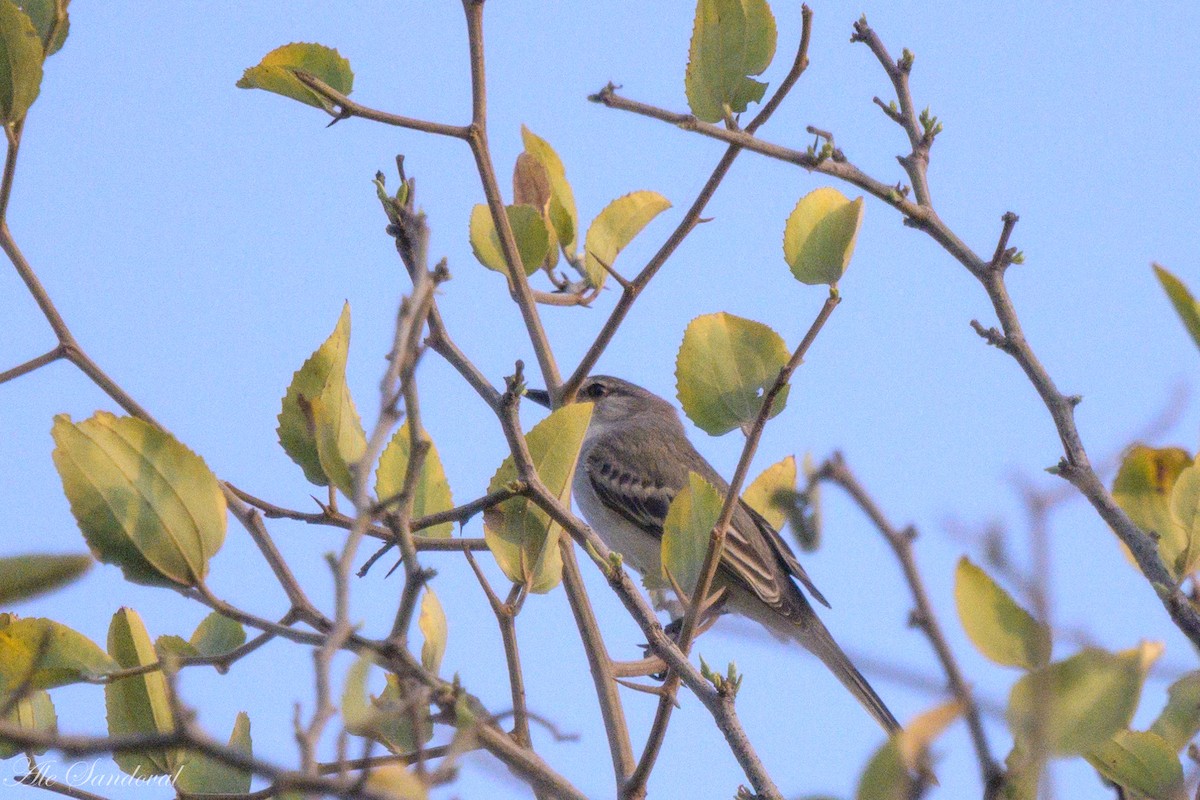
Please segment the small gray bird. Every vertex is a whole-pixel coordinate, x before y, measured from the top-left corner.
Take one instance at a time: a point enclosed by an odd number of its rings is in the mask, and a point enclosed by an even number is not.
[[[661,543],[664,522],[672,499],[687,484],[689,471],[697,473],[724,495],[730,486],[690,443],[674,407],[664,399],[627,381],[607,376],[593,376],[579,390],[579,400],[595,403],[590,424],[584,439],[573,484],[573,494],[585,518],[606,544],[641,574],[656,580],[661,574]],[[757,621],[782,638],[796,640],[820,659],[890,735],[900,729],[899,723],[829,633],[793,580],[798,580],[816,600],[829,607],[781,536],[762,516],[740,499],[728,531],[714,587],[726,589],[722,607]],[[527,397],[547,407],[550,399],[544,390],[528,390]]]

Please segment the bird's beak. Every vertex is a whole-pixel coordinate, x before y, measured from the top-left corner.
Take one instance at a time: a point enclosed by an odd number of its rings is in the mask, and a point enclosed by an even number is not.
[[[550,408],[550,397],[548,391],[541,389],[527,389],[525,395],[528,399],[546,408]]]

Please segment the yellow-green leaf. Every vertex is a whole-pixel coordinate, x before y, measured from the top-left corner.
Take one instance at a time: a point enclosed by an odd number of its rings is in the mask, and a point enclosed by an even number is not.
[[[1157,277],[1175,308],[1185,327],[1195,343],[1200,347],[1200,304],[1184,284],[1173,274],[1158,265],[1154,265],[1153,268]]]
[[[522,135],[525,151],[542,164],[545,169],[549,180],[550,192],[549,216],[558,241],[569,255],[575,252],[578,226],[578,218],[575,201],[571,187],[565,176],[565,168],[559,156],[546,141],[522,126]]]
[[[1014,686],[1010,695],[1007,718],[1015,736],[1028,741],[1039,728],[1049,753],[1065,756],[1084,754],[1109,739],[1118,731],[1128,727],[1139,700],[1146,667],[1144,647],[1113,654],[1099,649],[1089,648],[1066,660],[1049,664],[1022,677]]]
[[[603,286],[608,274],[601,262],[612,267],[618,255],[641,231],[647,224],[663,211],[671,207],[671,203],[659,193],[645,190],[629,193],[609,203],[591,223],[585,237],[585,272],[589,282],[597,288]]]
[[[69,19],[66,12],[70,0],[66,0],[62,3],[63,13],[61,24],[56,26],[57,18],[57,5],[56,0],[17,0],[16,5],[22,9],[29,17],[44,47],[47,56],[55,54],[63,45],[69,30]]]
[[[1184,800],[1183,772],[1177,754],[1155,733],[1120,730],[1110,739],[1094,748],[1085,755],[1086,760],[1109,781],[1153,800]]]
[[[401,764],[386,764],[372,770],[366,781],[366,788],[378,795],[391,800],[428,800],[428,788],[422,777]]]
[[[85,636],[66,626],[49,619],[31,618],[20,619],[10,613],[0,617],[0,698],[19,687],[27,680],[33,689],[46,689],[86,680],[94,680],[117,669],[118,665],[98,646]]]
[[[1200,465],[1194,464],[1180,472],[1172,489],[1169,502],[1174,536],[1172,542],[1159,541],[1160,552],[1169,565],[1173,566],[1176,575],[1181,577],[1192,573],[1200,561]],[[1175,548],[1179,549],[1178,553],[1173,552]]]
[[[7,125],[21,120],[38,96],[42,78],[44,54],[42,41],[29,16],[11,0],[0,0],[0,123]]]
[[[1048,663],[1051,650],[1051,639],[1049,629],[1037,621],[1013,600],[1009,594],[981,569],[964,556],[958,563],[955,579],[955,600],[960,620],[970,639],[983,654],[998,664],[1034,669]]]
[[[432,441],[426,436],[429,446],[413,491],[412,516],[416,518],[448,510],[454,507],[451,491],[437,450]],[[380,501],[386,501],[402,491],[410,460],[410,434],[407,420],[395,433],[380,458],[376,474],[376,495]],[[442,538],[451,537],[454,523],[447,522],[421,530],[420,535]]]
[[[37,731],[52,735],[57,734],[57,716],[49,694],[44,690],[37,690],[28,693],[17,702],[4,718],[5,722],[28,731]],[[0,761],[25,752],[26,747],[16,743],[9,743],[0,737]],[[43,755],[49,748],[31,748],[36,755]]]
[[[191,753],[173,781],[174,788],[179,791],[197,794],[244,794],[250,791],[252,776],[250,772],[243,771],[199,753]],[[249,719],[245,712],[238,712],[228,744],[229,749],[248,758],[252,758],[253,752]]]
[[[1172,515],[1171,502],[1172,490],[1180,474],[1192,464],[1191,455],[1179,448],[1158,449],[1138,444],[1127,449],[1112,488],[1113,497],[1135,524],[1158,537],[1159,551],[1166,565],[1176,578],[1184,577],[1179,571],[1182,565],[1181,556],[1187,556],[1189,551],[1189,537]]]
[[[334,49],[316,43],[292,43],[275,49],[265,55],[259,64],[246,70],[236,85],[240,88],[258,88],[282,95],[318,108],[333,110],[332,104],[311,90],[297,79],[296,72],[303,71],[313,75],[338,92],[348,96],[353,88],[353,73],[347,60]]]
[[[507,577],[514,582],[526,585],[531,592],[544,593],[556,587],[561,579],[561,556],[558,545],[561,528],[543,511],[524,497],[515,497],[484,511],[484,532],[488,546]],[[550,492],[566,501],[569,497],[571,480],[582,442],[591,418],[592,403],[576,403],[559,409],[536,425],[525,437],[533,464],[542,482]],[[506,458],[489,483],[489,493],[517,480],[517,472],[511,455]]]
[[[767,84],[749,78],[765,71],[774,56],[776,41],[776,28],[774,19],[766,0],[698,0],[685,77],[685,89],[691,113],[704,122],[717,122],[725,118],[726,108],[735,113],[744,112],[749,103],[761,101]]]
[[[788,516],[788,506],[780,503],[780,499],[796,489],[797,471],[795,456],[789,456],[764,470],[743,493],[743,498],[751,507],[765,518],[777,531],[782,530]]]
[[[711,534],[720,514],[724,499],[720,492],[695,472],[689,472],[687,485],[678,492],[671,502],[664,522],[661,555],[663,578],[667,579],[669,574],[690,599],[700,575],[711,538]]]
[[[201,656],[214,656],[223,655],[232,651],[244,644],[246,640],[246,633],[241,624],[234,620],[215,612],[205,617],[194,631],[189,642]]]
[[[795,277],[802,282],[811,285],[823,284],[834,285],[841,279],[852,257],[862,220],[864,207],[862,196],[852,201],[833,188],[823,186],[802,197],[788,218],[785,227],[783,245],[785,259]]]
[[[345,728],[349,733],[381,742],[394,753],[409,753],[432,737],[432,724],[429,718],[428,699],[405,697],[396,676],[389,672],[385,689],[379,696],[369,697],[367,689],[371,663],[366,657],[358,659],[348,673],[343,693],[341,710]],[[413,687],[418,691],[428,691],[423,687]]]
[[[547,254],[541,266],[552,269],[557,265],[559,248],[557,234],[550,215],[551,197],[551,189],[548,171],[542,163],[528,152],[523,152],[517,156],[513,174],[513,200],[515,205],[527,205],[533,207],[542,218],[547,230]]]
[[[0,604],[7,605],[54,590],[76,579],[90,568],[93,562],[89,555],[52,555],[34,554],[0,558]]]
[[[322,470],[329,479],[330,483],[349,497],[353,497],[355,492],[353,472],[351,466],[362,458],[367,444],[365,434],[347,385],[344,380],[327,384],[321,395],[312,401],[311,406],[318,457]]]
[[[329,424],[323,429],[326,436],[337,439],[344,436],[347,442],[362,434],[362,428],[346,383],[345,371],[351,332],[350,306],[346,302],[332,333],[295,373],[283,399],[277,429],[280,444],[292,460],[302,468],[307,479],[318,486],[328,485],[330,481],[322,466],[318,445],[314,403],[324,405],[325,421]],[[327,458],[339,451],[326,442]],[[341,427],[328,427],[339,422]]]
[[[546,258],[550,247],[549,233],[546,224],[538,210],[529,205],[510,205],[505,208],[525,273],[530,275],[538,270]],[[486,205],[475,205],[470,213],[469,238],[475,257],[486,267],[507,276],[509,274],[500,239],[489,209]]]
[[[1193,671],[1174,682],[1168,689],[1168,702],[1149,730],[1161,737],[1173,752],[1180,752],[1200,731],[1200,671]]]
[[[52,455],[73,513],[93,553],[102,561],[119,565],[129,581],[146,584],[194,586],[206,577],[210,560],[223,544],[226,527],[226,502],[216,478],[201,459],[170,434],[139,419],[98,412],[91,418],[75,425],[66,415],[56,415],[52,431],[56,446]]]
[[[166,734],[174,729],[166,682],[160,670],[114,680],[105,686],[105,696],[109,735],[114,736],[137,734]],[[158,657],[140,616],[132,609],[122,608],[113,616],[108,635],[108,651],[121,667],[127,669],[157,663]],[[120,769],[128,774],[145,776],[174,774],[175,768],[182,764],[183,757],[180,751],[152,750],[112,754]]]
[[[927,753],[932,744],[964,711],[960,700],[950,700],[920,714],[909,722],[895,737],[903,762],[910,771],[917,772],[927,761]]]
[[[695,318],[687,327],[677,358],[676,371],[678,397],[689,418],[700,428],[713,435],[721,435],[738,427],[752,424],[762,407],[763,395],[774,383],[791,356],[783,339],[768,326],[722,312]],[[782,411],[786,403],[789,387],[784,387],[777,397],[771,412],[774,417]]]
[[[914,780],[905,765],[897,740],[893,736],[877,749],[862,773],[855,796],[857,800],[907,800],[912,797]]]
[[[418,624],[424,638],[421,654],[422,665],[428,671],[436,675],[440,668],[447,644],[448,628],[444,611],[436,595],[430,587],[426,586],[420,609]]]

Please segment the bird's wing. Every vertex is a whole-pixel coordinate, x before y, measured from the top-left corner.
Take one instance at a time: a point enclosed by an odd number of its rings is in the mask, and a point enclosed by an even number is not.
[[[810,593],[815,599],[828,608],[832,607],[810,578],[787,543],[771,524],[758,512],[743,500],[740,500],[741,506],[755,523],[766,542],[784,566],[789,574],[796,578]]]
[[[598,449],[594,448],[583,467],[598,498],[610,509],[651,535],[661,538],[664,523],[670,503],[677,492],[677,488],[666,486],[643,475],[638,475],[618,467]]]

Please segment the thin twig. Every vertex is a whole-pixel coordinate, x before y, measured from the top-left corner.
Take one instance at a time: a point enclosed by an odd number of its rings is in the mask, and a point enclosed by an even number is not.
[[[6,371],[0,373],[0,384],[4,383],[27,374],[56,361],[64,357],[65,353],[60,345],[45,353]]]
[[[315,75],[302,70],[297,70],[292,73],[305,86],[337,107],[330,113],[336,122],[353,116],[392,126],[438,135],[461,139],[467,139],[469,128],[465,126],[458,126],[418,119],[381,111],[361,105],[331,87]]]

